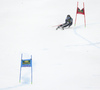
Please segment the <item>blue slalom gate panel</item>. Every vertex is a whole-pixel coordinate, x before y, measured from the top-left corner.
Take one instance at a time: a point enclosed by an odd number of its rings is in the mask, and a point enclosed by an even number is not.
[[[21,60],[20,71],[19,82],[21,82],[21,68],[24,67],[31,67],[31,85],[32,83],[32,56],[31,54],[31,59],[22,59],[23,54],[22,56],[21,54]]]
[[[30,59],[31,60],[26,59],[28,60],[21,60],[21,67],[32,67],[32,60]]]

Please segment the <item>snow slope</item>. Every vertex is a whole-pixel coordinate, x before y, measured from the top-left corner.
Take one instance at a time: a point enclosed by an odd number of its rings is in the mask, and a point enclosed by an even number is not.
[[[89,1],[85,0],[79,0],[79,7],[82,8],[82,2],[85,2],[86,20],[87,25],[85,29],[84,24],[84,20],[82,15],[78,15],[76,25],[75,27],[73,23],[71,28],[63,30],[57,30],[55,29],[57,28],[53,26],[63,23],[65,19],[67,14],[70,14],[73,18],[75,20],[76,9],[77,5],[77,0],[35,0],[4,0],[0,2],[0,55],[0,59],[1,63],[0,68],[0,90],[56,90],[100,90],[100,54],[99,56],[100,50],[100,21],[99,23],[100,18],[100,14],[99,10],[100,6],[100,1],[98,0],[93,0]],[[20,84],[19,81],[20,65],[21,59],[21,55],[23,52],[28,57],[27,55],[32,55],[33,63],[33,84],[30,83],[30,68],[22,68],[22,81]]]

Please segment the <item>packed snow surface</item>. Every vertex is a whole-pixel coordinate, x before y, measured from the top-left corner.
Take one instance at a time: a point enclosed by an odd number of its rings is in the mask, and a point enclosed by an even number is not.
[[[79,4],[79,8],[82,9],[83,7],[83,1],[85,5],[86,23],[86,27],[84,27],[84,16],[78,14],[77,17],[76,26],[74,26],[77,4],[77,0],[1,0],[0,3],[0,59],[0,90],[100,90],[100,9],[100,0],[78,0]],[[26,68],[22,67],[21,78],[21,83],[19,83],[20,68],[21,60],[21,55],[22,53],[25,57],[22,58],[30,58],[30,55],[32,55],[33,67],[33,82],[31,85],[31,68]],[[60,29],[56,30],[57,25],[61,24],[65,22],[65,18],[69,13],[73,19],[73,24],[70,28],[66,28],[65,30]]]

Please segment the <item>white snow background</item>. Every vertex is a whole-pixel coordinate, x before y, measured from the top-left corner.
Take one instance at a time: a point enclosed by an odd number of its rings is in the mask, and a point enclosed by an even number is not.
[[[77,4],[77,0],[1,0],[0,3],[0,90],[100,90],[100,0],[78,0],[80,10],[83,6],[83,2],[85,3],[86,21],[86,29],[84,26],[84,16],[82,15],[78,15],[77,18],[76,26],[74,26]],[[29,68],[22,68],[22,80],[20,84],[19,81],[21,55],[23,53],[25,54],[27,58],[31,55],[32,55],[33,65],[33,84],[31,84],[31,69]],[[58,25],[65,22],[65,19],[68,14],[72,15],[73,21],[73,25],[68,29],[63,30],[59,29],[57,31],[55,25]]]

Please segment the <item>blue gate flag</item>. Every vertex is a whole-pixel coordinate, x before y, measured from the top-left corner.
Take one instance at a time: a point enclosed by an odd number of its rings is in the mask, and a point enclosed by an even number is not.
[[[32,77],[33,79],[32,74],[32,56],[31,54],[31,59],[22,59],[22,55],[23,56],[21,53],[21,60],[20,71],[19,82],[21,82],[21,68],[24,67],[31,67],[31,85],[32,83]]]
[[[21,60],[21,67],[32,67],[32,60],[31,59],[27,59],[25,60]]]

